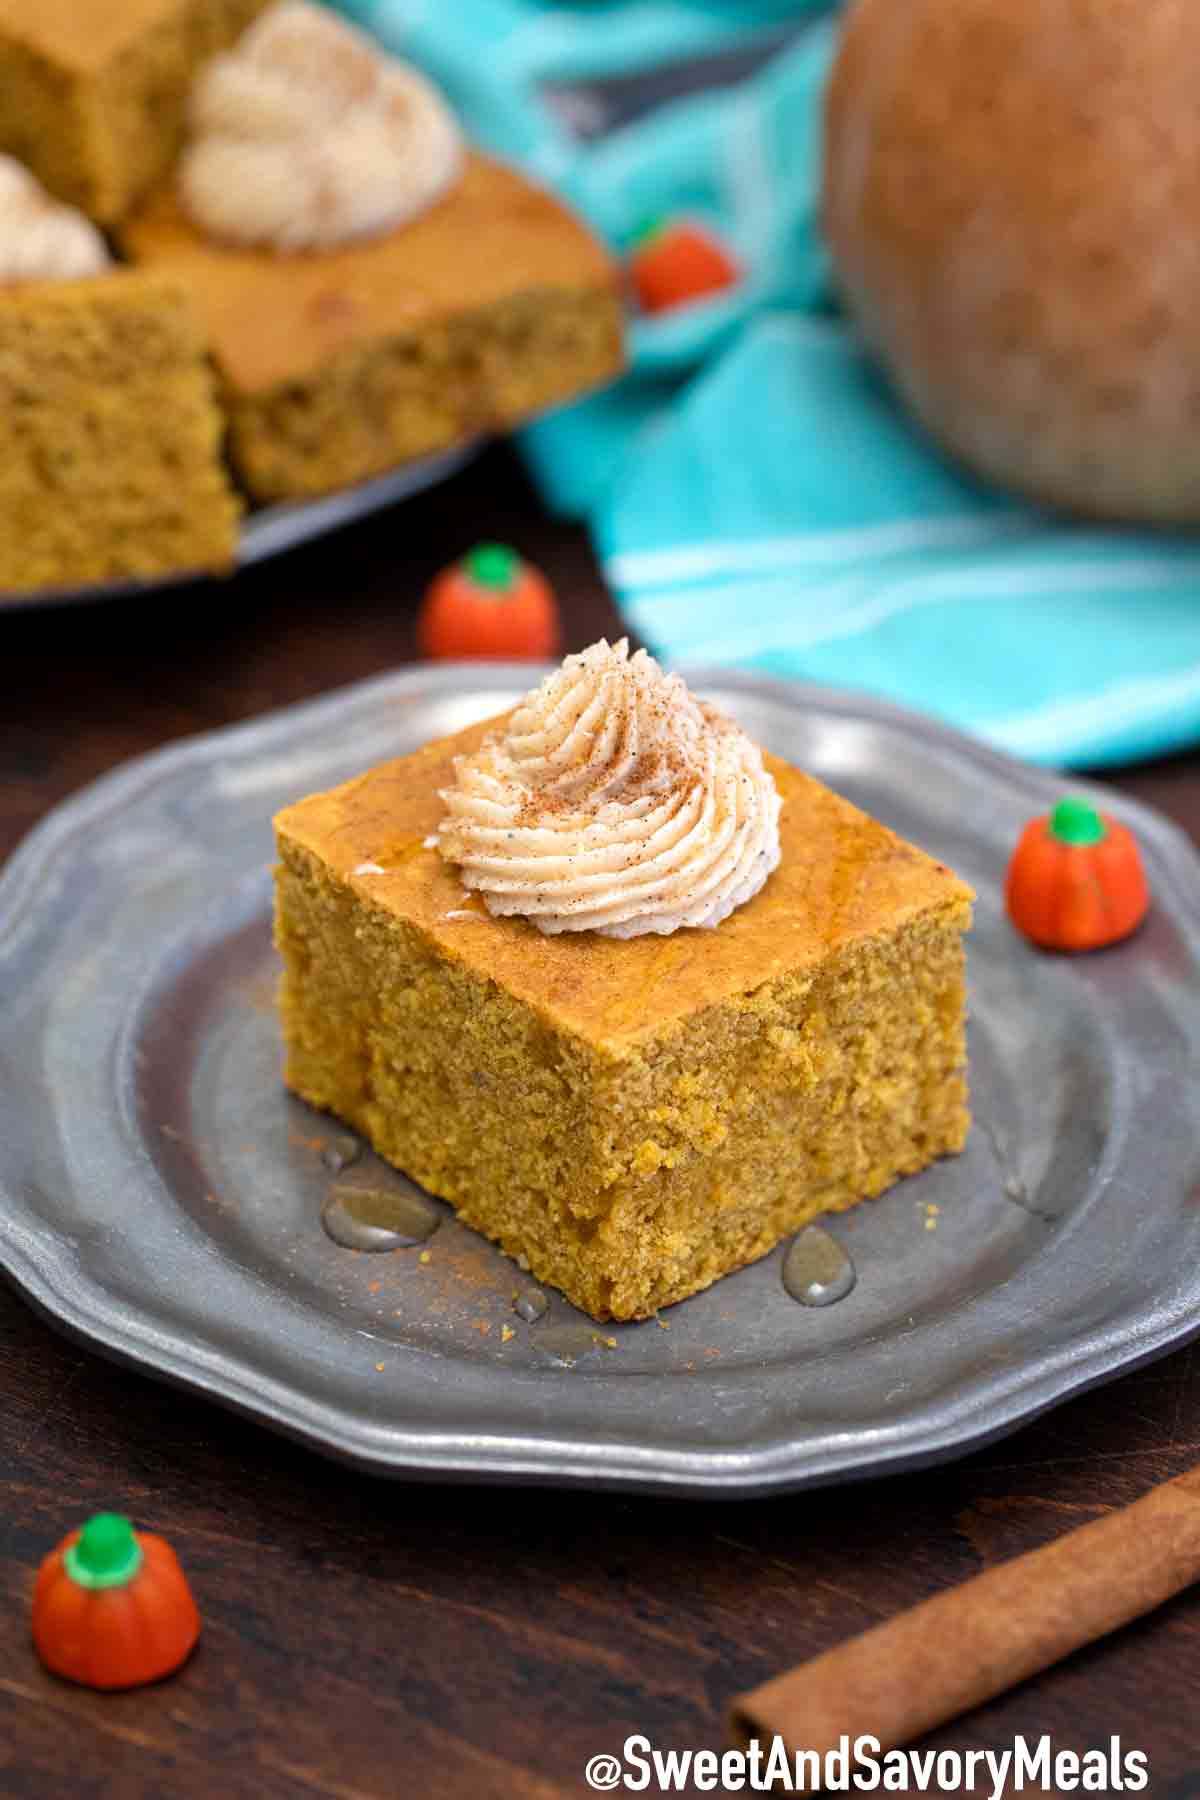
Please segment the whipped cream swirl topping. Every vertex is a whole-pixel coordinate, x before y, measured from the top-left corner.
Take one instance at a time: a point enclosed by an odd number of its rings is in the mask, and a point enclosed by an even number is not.
[[[289,252],[320,250],[384,233],[427,209],[459,176],[463,159],[463,135],[438,91],[415,69],[382,53],[365,34],[308,0],[284,0],[261,16],[232,51],[213,59],[193,90],[190,118],[192,140],[180,163],[179,188],[185,209],[202,229],[219,240]]]
[[[112,265],[104,237],[82,213],[53,199],[22,164],[11,157],[0,155],[0,285],[40,281],[70,280],[102,273]]]
[[[439,848],[494,915],[524,915],[544,933],[589,930],[613,937],[671,933],[683,926],[713,928],[757,892],[780,862],[779,795],[758,749],[732,720],[691,695],[681,677],[665,674],[651,656],[600,640],[547,677],[473,755],[455,759],[455,785],[441,794],[448,811],[439,828]]]

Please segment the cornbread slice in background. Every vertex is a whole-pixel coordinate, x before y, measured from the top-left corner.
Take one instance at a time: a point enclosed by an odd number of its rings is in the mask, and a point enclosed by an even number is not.
[[[971,891],[951,872],[797,769],[767,756],[782,798],[782,863],[763,890],[716,929],[617,941],[585,933],[546,937],[524,920],[491,918],[426,840],[437,828],[454,755],[475,750],[488,726],[478,726],[290,807],[278,816],[277,941],[284,963],[281,1003],[288,1085],[361,1131],[376,1149],[597,1319],[643,1317],[755,1259],[819,1212],[844,1209],[964,1143],[969,1125],[965,1077],[963,932],[970,924]]]
[[[0,148],[24,162],[53,194],[107,225],[119,220],[136,198],[165,174],[181,146],[188,92],[197,71],[209,57],[230,45],[271,0],[0,0]]]
[[[202,340],[186,299],[168,279],[135,271],[112,270],[92,278],[0,288],[0,592],[84,585],[123,578],[229,568],[234,559],[240,509],[220,454],[223,428]]]
[[[158,190],[119,232],[123,249],[134,263],[171,272],[188,289],[204,321],[230,421],[231,453],[247,489],[260,501],[305,497],[345,487],[480,433],[503,429],[616,376],[622,364],[622,314],[617,268],[598,241],[560,202],[510,168],[471,154],[459,182],[427,212],[380,238],[321,253],[288,255],[215,243],[190,221],[171,185]]]

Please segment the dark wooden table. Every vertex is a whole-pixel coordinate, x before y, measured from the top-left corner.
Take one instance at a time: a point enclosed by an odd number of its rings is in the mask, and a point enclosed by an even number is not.
[[[730,1695],[953,1582],[1125,1501],[1200,1458],[1200,1355],[1189,1349],[1069,1405],[985,1452],[928,1473],[765,1502],[708,1504],[390,1483],[358,1475],[66,1342],[5,1286],[0,1290],[0,1795],[39,1800],[305,1797],[556,1800],[585,1793],[584,1762],[640,1730],[661,1747],[719,1746]],[[0,856],[54,803],[122,759],[182,735],[236,720],[394,666],[413,655],[414,599],[436,568],[483,535],[509,538],[544,563],[565,596],[572,649],[617,626],[582,534],[544,519],[510,456],[497,450],[436,493],[230,582],[93,608],[15,612],[1,619]],[[31,1572],[46,1548],[90,1511],[113,1505],[171,1536],[192,1578],[206,1622],[201,1649],[180,1677],[158,1688],[103,1698],[47,1677],[27,1646]],[[1017,1733],[1081,1752],[1116,1735],[1150,1755],[1155,1800],[1200,1796],[1200,1598],[1187,1597],[928,1741],[927,1748],[1005,1748]],[[1115,779],[1200,836],[1200,755],[1128,771]]]

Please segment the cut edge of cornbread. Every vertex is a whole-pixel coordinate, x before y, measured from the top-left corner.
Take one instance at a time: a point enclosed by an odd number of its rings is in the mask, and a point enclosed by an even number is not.
[[[0,290],[0,593],[72,587],[124,579],[228,571],[235,559],[240,506],[222,457],[223,426],[204,345],[186,297],[168,277],[131,270],[113,270],[92,278]]]
[[[597,237],[561,200],[508,164],[471,150],[458,180],[436,203],[392,232],[325,251],[290,255],[211,241],[189,218],[173,185],[164,184],[120,227],[122,251],[137,265],[171,271],[191,295],[207,330],[230,422],[231,454],[245,487],[260,501],[301,499],[343,489],[576,398],[619,374],[625,357],[619,269]]]
[[[353,1125],[373,1147],[597,1320],[646,1317],[758,1258],[817,1214],[845,1209],[964,1145],[969,1127],[965,1071],[963,933],[971,922],[966,889],[838,948],[823,959],[638,1035],[594,1042],[443,951],[423,928],[372,902],[280,828],[275,938],[284,960],[281,1000],[288,1085],[302,1098]]]
[[[31,3],[23,27],[0,13],[0,149],[24,162],[52,194],[84,211],[101,224],[112,225],[168,170],[182,142],[187,99],[194,77],[205,60],[231,44],[272,0],[165,0],[156,18],[135,19],[128,30],[99,45],[81,6],[77,52],[69,55],[67,32],[47,28],[39,7]]]
[[[616,291],[594,288],[532,290],[412,333],[395,334],[347,347],[323,365],[261,391],[243,391],[223,382],[232,458],[245,487],[259,502],[312,497],[349,487],[483,434],[511,429],[531,416],[598,387],[620,371],[622,356],[621,313]]]

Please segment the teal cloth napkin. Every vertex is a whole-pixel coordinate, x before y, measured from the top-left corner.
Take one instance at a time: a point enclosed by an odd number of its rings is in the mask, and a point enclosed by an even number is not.
[[[1102,530],[1057,520],[975,483],[940,457],[899,408],[833,304],[816,224],[820,102],[836,32],[835,7],[820,0],[594,0],[574,6],[543,0],[342,0],[342,9],[439,79],[477,140],[558,188],[619,251],[647,216],[680,211],[712,221],[748,271],[735,294],[631,325],[631,373],[610,390],[545,418],[522,433],[522,449],[550,505],[588,520],[607,574],[629,623],[666,661],[726,664],[868,691],[926,710],[1037,762],[1094,767],[1153,755],[1200,739],[1200,540]],[[730,86],[707,86],[637,113],[655,79],[711,82],[769,50],[761,68]],[[634,116],[605,132],[605,115]]]

